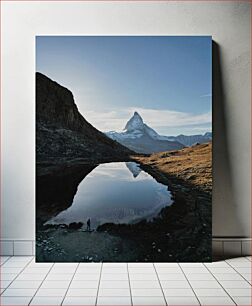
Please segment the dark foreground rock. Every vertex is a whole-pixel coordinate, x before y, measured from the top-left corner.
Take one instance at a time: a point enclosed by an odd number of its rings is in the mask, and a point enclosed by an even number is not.
[[[36,158],[37,162],[42,162],[46,161],[53,162],[57,159],[58,161],[62,160],[64,161],[76,158],[85,158],[91,161],[96,160],[117,160],[119,156],[121,160],[128,157],[133,152],[108,137],[94,127],[88,122],[84,118],[79,112],[77,107],[74,101],[73,94],[67,89],[53,81],[41,73],[36,73]]]
[[[39,262],[111,262],[125,262],[135,261],[135,258],[138,257],[138,250],[137,246],[134,242],[127,239],[123,239],[118,236],[112,235],[108,233],[99,233],[95,231],[90,231],[90,232],[79,230],[71,230],[58,227],[59,228],[49,228],[49,229],[37,232],[36,247],[36,261]]]

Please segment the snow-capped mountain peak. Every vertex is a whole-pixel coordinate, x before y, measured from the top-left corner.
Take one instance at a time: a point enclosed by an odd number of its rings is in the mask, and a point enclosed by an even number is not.
[[[190,146],[196,143],[203,143],[211,141],[212,137],[212,133],[208,132],[203,135],[190,135],[166,136],[160,135],[153,129],[146,124],[141,117],[138,112],[134,112],[133,116],[130,118],[122,132],[114,132],[116,131],[107,132],[106,135],[114,140],[136,152],[141,153],[149,153],[181,149],[185,146]]]
[[[143,134],[150,136],[151,138],[155,138],[155,139],[159,137],[158,133],[147,125],[148,124],[145,124],[142,118],[139,114],[139,113],[135,111],[134,114],[127,123],[124,129],[124,132],[128,134],[135,135],[137,138],[141,133],[141,135],[145,135]]]
[[[132,132],[136,130],[142,131],[144,128],[144,123],[142,117],[137,113],[139,112],[134,112],[134,114],[126,124],[124,131],[131,132]]]
[[[175,149],[180,149],[184,147],[182,144],[175,141],[171,141],[164,139],[154,130],[146,124],[144,122],[142,118],[136,110],[133,115],[126,124],[125,129],[121,132],[117,132],[113,131],[105,133],[107,136],[115,140],[129,148],[130,148],[136,152],[149,154],[150,153],[163,151]]]

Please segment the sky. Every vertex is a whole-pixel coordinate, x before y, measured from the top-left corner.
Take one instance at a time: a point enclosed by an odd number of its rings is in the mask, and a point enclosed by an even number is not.
[[[101,131],[122,131],[130,118],[136,110],[142,117],[145,123],[162,135],[184,135],[201,134],[212,130],[212,41],[210,36],[36,36],[36,70],[42,73],[72,91],[77,106],[84,118]]]

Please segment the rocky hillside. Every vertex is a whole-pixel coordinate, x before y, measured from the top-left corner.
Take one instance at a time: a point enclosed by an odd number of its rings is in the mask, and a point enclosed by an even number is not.
[[[121,160],[126,158],[133,152],[108,137],[88,123],[79,112],[74,100],[73,94],[68,89],[61,86],[44,75],[40,73],[36,73],[36,152],[37,162],[44,162],[61,161],[78,158],[87,159],[88,161],[117,160]]]

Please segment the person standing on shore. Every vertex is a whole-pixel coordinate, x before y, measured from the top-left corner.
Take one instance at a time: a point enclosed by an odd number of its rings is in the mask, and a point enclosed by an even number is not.
[[[90,217],[87,221],[87,231],[91,231],[91,222]]]

